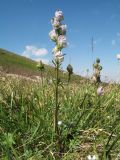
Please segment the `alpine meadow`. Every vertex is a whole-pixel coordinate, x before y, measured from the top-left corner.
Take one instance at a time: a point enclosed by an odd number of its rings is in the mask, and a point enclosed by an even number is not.
[[[40,35],[44,42],[44,34],[47,34],[47,43],[40,48],[35,47],[37,43],[33,45],[26,45],[25,51],[17,53],[17,50],[9,51],[9,44],[11,45],[12,38],[17,38],[14,33],[6,48],[1,44],[0,55],[0,160],[120,160],[120,84],[112,81],[103,81],[102,74],[106,68],[107,61],[104,61],[104,55],[95,55],[95,48],[99,42],[94,40],[92,36],[92,40],[89,47],[92,48],[92,62],[90,62],[92,69],[87,69],[87,76],[78,75],[75,67],[77,63],[78,55],[70,56],[68,51],[76,46],[71,45],[69,38],[71,38],[69,35],[70,31],[68,28],[67,21],[70,27],[70,21],[66,17],[70,14],[69,18],[75,20],[72,15],[74,11],[65,10],[65,6],[62,7],[63,3],[67,4],[61,0],[60,5],[61,9],[55,9],[58,0],[55,3],[51,1],[53,8],[48,10],[43,6],[44,10],[41,6],[41,11],[46,10],[50,16],[45,15],[40,24],[41,28],[46,18],[48,32]],[[23,30],[23,33],[29,31],[32,27],[37,29],[37,23],[30,24],[26,31],[24,28],[25,24],[21,24],[19,30]],[[30,2],[31,6],[36,8],[35,12],[38,12],[35,3],[38,3],[38,0],[21,0],[20,4]],[[120,44],[120,35],[117,34],[118,38],[114,42],[113,46]],[[119,64],[120,56],[116,50],[114,62],[117,58]],[[29,12],[27,8],[22,12],[25,14],[31,14],[34,12]],[[14,7],[13,12],[15,18],[15,13],[19,15],[19,11]],[[42,56],[49,58],[50,63],[43,60]],[[68,8],[69,8],[70,3],[74,5],[73,0],[70,2],[67,0]],[[29,39],[33,33],[28,36],[28,44],[31,44]],[[85,29],[90,30],[91,26],[85,26]],[[24,35],[20,33],[19,37],[24,39]],[[35,17],[31,15],[33,21],[36,21]],[[20,41],[18,45],[14,40],[16,47],[19,47]],[[112,67],[112,60],[108,68]],[[76,12],[78,15],[79,11],[76,7]],[[96,10],[95,15],[98,16],[99,14]],[[29,19],[24,22],[29,24]],[[38,58],[36,63],[34,56]],[[73,57],[76,57],[75,64]],[[0,4],[5,3],[0,0]],[[120,5],[119,0],[115,0]],[[116,18],[114,14],[112,20]],[[38,31],[33,30],[34,34]],[[7,6],[8,0],[5,0]],[[14,0],[12,0],[11,3],[10,8]],[[91,6],[89,1],[86,2]],[[22,22],[20,18],[16,23],[19,21]],[[80,0],[83,8],[82,0]],[[100,4],[104,4],[103,0]],[[4,25],[4,21],[0,20]],[[109,28],[107,32],[111,32]],[[77,30],[74,34],[78,34]],[[65,61],[68,57],[69,61]],[[87,65],[87,59],[85,64],[83,65]],[[15,32],[18,29],[14,29]],[[48,46],[49,53],[47,50]],[[44,30],[40,32],[41,34]],[[111,76],[112,68],[110,74]]]

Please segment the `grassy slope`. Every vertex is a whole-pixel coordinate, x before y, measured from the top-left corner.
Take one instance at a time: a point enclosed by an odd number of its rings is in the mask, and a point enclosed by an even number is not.
[[[14,73],[26,75],[35,74],[37,74],[36,69],[36,62],[24,57],[18,55],[8,51],[1,49],[0,50],[0,66],[2,66],[4,71],[8,73]]]
[[[11,73],[15,74],[28,76],[39,75],[39,74],[36,68],[36,62],[28,58],[24,57],[21,56],[11,52],[7,51],[3,49],[0,49],[0,66],[2,66],[3,70],[7,73]],[[54,77],[55,73],[55,72],[54,68],[48,65],[45,65],[45,70],[46,68],[45,74],[49,77]],[[80,76],[76,75],[73,75],[72,79],[74,80],[72,81],[77,81],[77,82],[81,79]],[[61,77],[66,79],[66,74],[63,74],[63,72],[61,72]]]

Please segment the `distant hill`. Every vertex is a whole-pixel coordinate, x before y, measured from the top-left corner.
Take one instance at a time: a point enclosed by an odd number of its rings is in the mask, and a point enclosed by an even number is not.
[[[16,54],[5,50],[4,49],[0,49],[0,66],[2,66],[2,67],[4,71],[4,72],[9,73],[24,75],[28,76],[33,75],[39,74],[38,73],[36,68],[36,64],[38,64],[34,61],[30,59]]]
[[[9,73],[21,75],[27,76],[31,77],[36,75],[40,75],[41,74],[37,71],[36,64],[38,63],[30,59],[19,55],[3,49],[0,49],[0,67],[2,67],[2,68],[5,73]],[[48,65],[45,65],[45,76],[52,77],[56,76],[55,75],[55,69],[52,67]],[[78,81],[82,79],[84,79],[79,76],[74,74],[72,77],[73,82],[74,81]],[[66,79],[67,77],[67,73],[63,73],[63,71],[61,71],[61,74],[60,72],[62,78]]]

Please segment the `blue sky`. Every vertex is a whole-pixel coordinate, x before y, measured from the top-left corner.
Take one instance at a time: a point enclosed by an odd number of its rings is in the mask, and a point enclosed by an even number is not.
[[[64,14],[64,19],[63,23],[67,25],[67,37],[69,45],[63,51],[66,55],[63,64],[63,68],[65,69],[71,58],[71,63],[73,66],[75,72],[80,74],[85,75],[88,68],[92,71],[92,64],[94,60],[98,57],[101,59],[101,63],[103,67],[102,76],[107,76],[111,79],[118,79],[118,74],[120,78],[120,65],[116,58],[116,54],[120,53],[120,0],[0,0],[0,47],[19,54],[29,56],[33,59],[42,59],[46,62],[51,61],[52,57],[51,51],[54,46],[54,43],[50,41],[48,34],[52,28],[50,21],[53,16],[54,18],[54,12],[58,9],[62,10]],[[94,38],[94,51],[92,54],[91,45],[91,41],[92,35]]]

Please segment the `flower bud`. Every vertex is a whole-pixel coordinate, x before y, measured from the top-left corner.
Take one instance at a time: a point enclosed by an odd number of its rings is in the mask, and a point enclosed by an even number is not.
[[[96,63],[100,63],[100,59],[98,57],[96,60]]]
[[[64,61],[64,56],[62,55],[58,56],[55,56],[55,61],[59,62],[60,63]]]
[[[62,52],[60,51],[59,51],[54,54],[55,58],[55,60],[59,62],[60,63],[64,60],[64,56]]]
[[[62,55],[58,57],[59,64],[60,63],[64,61],[64,55],[63,57]]]
[[[66,33],[67,25],[61,25],[59,29],[59,33],[62,35],[65,35]]]
[[[58,37],[58,44],[60,48],[65,48],[67,45],[67,41],[65,36],[61,35]]]
[[[37,65],[37,69],[40,71],[44,71],[45,68],[43,63],[42,62],[41,60]]]
[[[55,18],[59,21],[63,20],[63,12],[59,10],[58,9],[55,13]]]
[[[56,42],[57,41],[57,37],[58,37],[55,31],[56,30],[52,30],[49,34],[51,40]]]
[[[61,51],[57,51],[59,52],[54,53],[55,57],[58,57],[63,55]]]
[[[59,22],[56,18],[53,18],[51,21],[52,25],[54,29],[58,29],[59,28],[61,23],[60,24],[60,20]]]
[[[73,67],[69,64],[67,67],[67,71],[71,74],[73,74]]]

